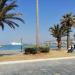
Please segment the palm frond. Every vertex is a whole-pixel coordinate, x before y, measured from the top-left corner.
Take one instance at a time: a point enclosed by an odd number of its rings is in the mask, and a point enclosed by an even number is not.
[[[75,25],[75,16],[71,13],[67,13],[69,14],[64,15],[61,20],[61,23],[62,25],[71,27]]]
[[[15,29],[15,26],[19,27],[20,26],[16,23],[12,21],[6,20],[3,21],[11,27],[11,28]]]
[[[19,13],[8,13],[10,14],[6,14],[4,17],[4,18],[8,18],[17,17],[23,14]]]
[[[7,4],[5,3],[9,0],[0,0],[0,11],[2,11],[3,7]]]
[[[18,17],[8,17],[7,19],[19,20],[20,21],[24,23],[25,23],[24,20]]]
[[[8,5],[4,7],[3,6],[2,13],[3,14],[4,14],[18,6],[16,5],[15,1],[14,1]]]
[[[0,26],[2,29],[3,31],[4,29],[4,24],[1,22],[0,21]]]
[[[16,0],[12,0],[12,2],[9,2],[10,0],[0,0],[0,25],[2,27],[2,29],[4,29],[4,23],[8,24],[11,28],[15,29],[15,26],[19,27],[19,25],[17,23],[14,22],[14,20],[18,20],[24,23],[24,20],[19,17],[20,15],[23,15],[19,13],[7,13],[16,7],[17,7]],[[9,2],[9,3],[8,3]]]
[[[52,33],[50,34],[54,36],[53,37],[57,38],[61,37],[60,38],[64,36],[66,36],[67,29],[66,29],[62,26],[58,24],[57,25],[53,25],[55,26],[49,28],[49,31]]]

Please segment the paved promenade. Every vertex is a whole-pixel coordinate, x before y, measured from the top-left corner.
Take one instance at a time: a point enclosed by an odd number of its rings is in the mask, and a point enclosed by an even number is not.
[[[27,62],[23,63],[11,64],[7,64],[1,65],[0,63],[0,75],[75,75],[75,59],[73,58],[74,59],[69,59],[55,60],[40,61],[34,62],[28,62],[30,63]]]

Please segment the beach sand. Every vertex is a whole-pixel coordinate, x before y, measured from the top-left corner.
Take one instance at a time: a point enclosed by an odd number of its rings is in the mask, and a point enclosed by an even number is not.
[[[7,50],[9,51],[7,51],[3,50],[5,51],[0,51],[0,62],[3,61],[10,61],[21,60],[25,60],[38,59],[42,59],[53,58],[64,57],[68,57],[75,56],[75,52],[71,53],[67,53],[67,50],[65,49],[61,49],[60,51],[56,50],[50,50],[50,52],[48,53],[41,53],[33,55],[32,54],[26,55],[20,52],[12,51]]]

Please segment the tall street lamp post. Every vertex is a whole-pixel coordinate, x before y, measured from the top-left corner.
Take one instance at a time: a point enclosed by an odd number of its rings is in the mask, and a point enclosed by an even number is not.
[[[39,32],[39,9],[38,4],[38,0],[36,0],[36,47],[38,48],[40,45]]]

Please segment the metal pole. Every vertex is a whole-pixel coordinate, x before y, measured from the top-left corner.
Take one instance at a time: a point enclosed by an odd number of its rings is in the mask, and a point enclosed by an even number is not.
[[[38,0],[36,0],[36,47],[38,48],[40,44],[39,39],[39,17],[38,4]]]
[[[74,34],[74,50],[75,48],[75,32]]]
[[[74,34],[74,42],[75,40],[75,32]]]
[[[23,39],[21,37],[21,53],[22,51],[22,41]]]

